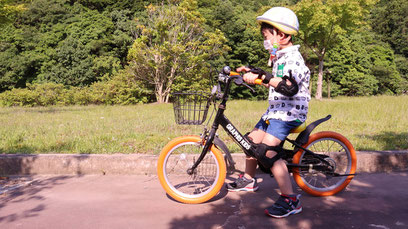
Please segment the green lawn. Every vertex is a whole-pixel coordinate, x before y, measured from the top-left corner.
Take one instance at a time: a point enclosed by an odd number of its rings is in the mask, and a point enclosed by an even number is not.
[[[200,134],[202,126],[180,126],[175,124],[172,104],[148,104],[146,105],[124,106],[76,106],[70,107],[0,108],[0,153],[6,154],[19,153],[27,154],[50,153],[139,153],[158,154],[163,146],[171,139],[179,135],[192,134]],[[331,100],[311,101],[308,120],[311,121],[331,114],[333,118],[319,126],[315,131],[330,130],[341,133],[351,141],[357,150],[389,150],[408,149],[408,96],[380,96],[378,97],[362,97],[352,98],[342,97]],[[229,119],[244,133],[250,131],[267,107],[267,101],[229,101],[226,113]],[[220,129],[221,138],[227,142],[233,152],[239,152],[239,148],[225,135],[224,131]]]

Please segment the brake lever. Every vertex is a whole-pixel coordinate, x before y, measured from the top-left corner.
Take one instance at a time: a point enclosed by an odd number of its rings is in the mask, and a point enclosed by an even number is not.
[[[245,83],[241,84],[243,85],[249,89],[250,89],[252,93],[256,93],[256,92],[252,87]]]
[[[256,93],[254,89],[252,87],[245,83],[242,77],[235,79],[234,82],[236,85],[242,85],[251,90],[252,93]]]

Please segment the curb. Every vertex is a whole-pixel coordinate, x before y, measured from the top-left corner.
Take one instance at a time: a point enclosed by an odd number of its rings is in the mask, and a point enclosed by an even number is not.
[[[99,174],[103,175],[108,174],[149,175],[155,175],[158,155],[132,154],[113,154],[109,155],[105,154],[81,154],[77,155],[67,154],[52,154],[26,155],[15,154],[11,155],[0,155],[0,175],[74,175]],[[357,152],[357,173],[363,173],[386,172],[399,171],[408,169],[408,150],[402,151],[361,151]],[[235,167],[238,171],[244,171],[245,165],[245,155],[241,153],[231,155],[236,163]]]

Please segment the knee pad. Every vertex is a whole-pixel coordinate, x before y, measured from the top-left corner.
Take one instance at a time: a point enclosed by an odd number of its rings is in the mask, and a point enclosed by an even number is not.
[[[277,160],[279,160],[282,156],[283,155],[282,148],[281,146],[269,146],[265,144],[261,143],[256,146],[255,152],[255,156],[258,161],[264,168],[269,170]],[[274,157],[270,158],[266,156],[266,152],[270,150],[274,151],[277,153]]]

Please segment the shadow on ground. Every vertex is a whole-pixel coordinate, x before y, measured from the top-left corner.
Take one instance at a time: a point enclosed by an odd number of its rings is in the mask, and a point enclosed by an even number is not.
[[[25,218],[35,217],[39,215],[40,212],[45,210],[47,207],[43,202],[45,201],[45,197],[40,194],[43,191],[65,183],[64,181],[73,177],[74,176],[59,176],[46,179],[40,179],[36,180],[35,177],[29,177],[33,180],[28,184],[31,188],[25,188],[25,186],[21,186],[21,187],[5,193],[0,196],[0,213],[1,209],[7,206],[7,204],[16,204],[27,201],[32,200],[37,200],[37,205],[33,206],[28,209],[16,209],[13,214],[5,215],[0,217],[0,223],[10,223],[17,222],[22,219]]]
[[[200,215],[192,217],[183,216],[174,218],[168,228],[291,228],[403,228],[408,228],[408,222],[405,215],[408,211],[408,206],[402,203],[408,203],[408,197],[405,190],[397,186],[397,182],[403,182],[405,187],[408,183],[407,172],[403,176],[390,174],[380,174],[380,176],[396,176],[391,179],[383,179],[388,181],[382,182],[376,178],[370,178],[370,174],[363,174],[359,177],[365,176],[364,180],[369,182],[362,182],[357,175],[346,190],[334,196],[328,197],[314,197],[297,190],[297,192],[302,193],[303,212],[299,214],[282,219],[275,219],[267,216],[263,213],[263,209],[273,204],[278,197],[278,188],[273,178],[269,178],[268,175],[262,175],[263,181],[260,182],[260,190],[256,193],[240,193],[236,194],[232,193],[224,194],[225,190],[221,191],[222,198],[218,201],[210,202],[211,210],[204,215]]]

